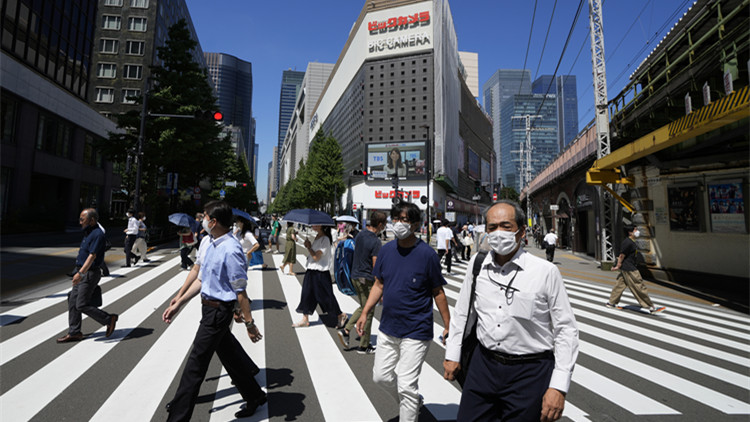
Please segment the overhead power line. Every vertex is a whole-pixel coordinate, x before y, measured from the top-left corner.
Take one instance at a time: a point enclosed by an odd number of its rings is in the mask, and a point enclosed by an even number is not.
[[[521,77],[521,81],[519,85],[519,89],[518,93],[520,96],[522,87],[523,77],[523,70],[525,70],[529,51],[530,49],[530,45],[532,37],[536,11],[537,7],[537,0],[535,0],[530,31],[524,62],[522,69]]]

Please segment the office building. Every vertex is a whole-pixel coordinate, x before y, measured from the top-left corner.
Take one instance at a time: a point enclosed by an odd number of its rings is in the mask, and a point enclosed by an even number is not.
[[[493,136],[495,153],[499,156],[503,154],[501,147],[502,130],[503,124],[500,119],[500,113],[502,102],[514,95],[531,93],[531,77],[529,69],[498,69],[483,85],[483,104],[485,112],[489,115],[493,125]],[[503,160],[498,160],[495,174],[501,177],[505,172],[502,168]],[[503,180],[496,180],[497,183],[508,184]]]
[[[282,147],[279,151],[280,179],[278,183],[279,187],[283,186],[288,181],[295,177],[301,160],[307,161],[308,147],[315,133],[309,131],[313,110],[335,64],[311,62],[307,67],[292,114]]]
[[[554,78],[554,84],[552,75],[542,75],[532,83],[532,93],[537,94],[555,94],[557,103],[558,138],[558,142],[561,152],[578,134],[578,113],[576,75],[562,75]]]
[[[495,156],[492,150],[491,124],[478,105],[469,87],[472,68],[466,65],[462,71],[450,7],[446,0],[393,2],[382,0],[367,0],[350,32],[334,68],[314,109],[307,129],[311,137],[320,129],[332,135],[340,144],[347,188],[339,200],[346,209],[389,210],[394,197],[400,197],[426,209],[420,197],[428,195],[433,217],[446,217],[459,223],[478,216],[478,207],[473,198],[477,185],[480,191],[478,203],[489,203]],[[361,167],[367,171],[367,177],[351,175]],[[425,170],[432,168],[432,177],[428,179]],[[398,181],[398,189],[394,189],[394,179]]]
[[[2,2],[2,50],[0,54],[0,76],[2,144],[0,198],[3,232],[39,230],[57,230],[77,226],[79,212],[85,207],[96,207],[102,217],[125,212],[124,205],[112,206],[113,191],[119,190],[120,180],[113,173],[113,166],[93,147],[96,141],[107,138],[109,132],[118,132],[114,123],[94,110],[87,101],[95,85],[91,74],[95,27],[97,27],[96,0],[73,0],[66,2],[28,2],[6,1]]]
[[[248,165],[249,176],[253,176],[254,160],[254,129],[252,115],[252,92],[253,88],[252,69],[252,64],[229,54],[221,53],[206,52],[204,55],[209,75],[215,89],[219,108],[223,115],[223,124],[240,128],[242,136],[244,159]]]
[[[268,176],[266,203],[270,204],[272,203],[277,191],[275,189],[276,184],[277,186],[276,176],[278,173],[276,168],[278,161],[278,147],[274,146],[272,152],[272,156],[271,160],[268,164]]]
[[[92,87],[88,91],[89,102],[101,113],[109,118],[136,108],[134,97],[142,94],[150,73],[150,66],[160,65],[157,48],[165,45],[168,35],[168,28],[184,18],[193,39],[198,40],[185,0],[99,0],[96,11],[94,48],[91,61]],[[199,43],[193,53],[194,59],[205,69],[206,63]]]
[[[280,95],[277,148],[278,152],[282,150],[288,127],[291,119],[293,115],[297,98],[300,92],[305,73],[301,71],[290,70],[283,71]],[[274,167],[276,172],[274,178],[275,182],[273,189],[273,197],[280,187],[279,183],[280,177],[280,163],[278,160]],[[280,154],[277,154],[277,160],[281,159]]]
[[[501,123],[502,138],[500,159],[503,170],[503,185],[513,187],[518,193],[522,190],[520,175],[522,168],[520,151],[525,148],[526,136],[526,125],[524,120],[518,118],[527,115],[533,116],[537,115],[542,117],[532,119],[531,144],[532,149],[531,178],[535,177],[556,157],[559,152],[557,129],[557,104],[555,95],[531,94],[511,95],[509,99],[502,102],[499,119]]]

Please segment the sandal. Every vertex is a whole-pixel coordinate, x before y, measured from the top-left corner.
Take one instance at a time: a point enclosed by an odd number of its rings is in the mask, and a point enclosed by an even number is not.
[[[294,328],[300,328],[309,327],[310,324],[309,321],[300,321],[291,325]]]

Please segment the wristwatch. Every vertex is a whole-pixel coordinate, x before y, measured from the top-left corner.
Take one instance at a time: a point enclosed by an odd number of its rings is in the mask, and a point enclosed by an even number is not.
[[[78,273],[82,278],[84,276],[84,272],[83,274],[79,269]]]
[[[256,326],[254,322],[255,321],[250,321],[252,322],[245,322],[246,329],[250,330],[251,329]]]

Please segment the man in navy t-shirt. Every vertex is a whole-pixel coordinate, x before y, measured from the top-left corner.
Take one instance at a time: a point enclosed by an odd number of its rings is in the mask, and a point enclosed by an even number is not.
[[[432,248],[414,235],[422,221],[421,211],[415,204],[400,202],[391,209],[391,218],[393,222],[393,230],[397,240],[389,242],[381,248],[373,269],[375,281],[366,304],[356,325],[357,332],[362,335],[367,315],[382,297],[383,307],[373,370],[373,380],[382,386],[400,402],[400,422],[417,421],[421,398],[418,392],[418,381],[422,366],[433,336],[433,319],[432,304],[434,299],[444,323],[443,338],[447,336],[450,318],[447,300],[442,286],[447,283],[442,276],[438,255]]]

